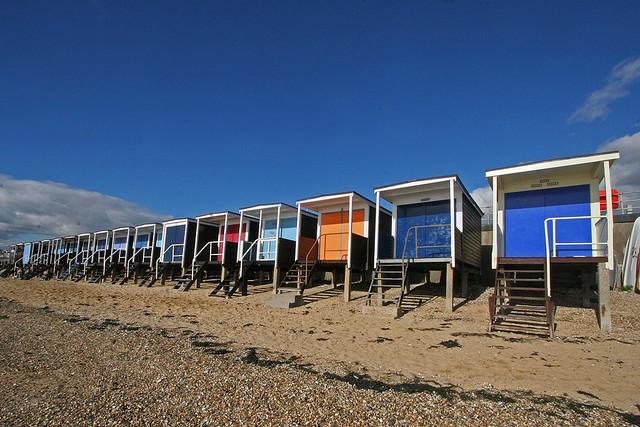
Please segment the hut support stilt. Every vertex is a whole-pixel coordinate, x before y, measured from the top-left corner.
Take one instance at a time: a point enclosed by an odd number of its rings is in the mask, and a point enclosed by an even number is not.
[[[612,327],[611,320],[610,287],[610,272],[606,267],[606,263],[600,263],[598,266],[598,316],[600,324],[600,329],[603,333],[611,331]]]
[[[454,274],[454,270],[450,263],[446,263],[446,284],[445,303],[445,313],[453,313],[453,296]]]
[[[350,301],[351,291],[351,269],[347,266],[345,266],[344,281],[344,302],[348,302]]]

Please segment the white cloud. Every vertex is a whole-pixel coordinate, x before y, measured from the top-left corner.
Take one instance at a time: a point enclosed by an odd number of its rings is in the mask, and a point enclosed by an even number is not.
[[[623,193],[636,192],[640,192],[640,132],[620,137],[605,144],[599,147],[598,151],[620,151],[620,159],[614,163],[612,170],[612,182],[614,187]]]
[[[616,65],[612,70],[607,78],[606,84],[601,88],[591,93],[587,98],[585,102],[579,109],[574,112],[568,120],[570,122],[589,122],[598,119],[605,118],[609,112],[609,105],[614,101],[624,97],[629,94],[627,87],[640,77],[640,58],[630,58]]]
[[[492,209],[492,191],[491,187],[487,185],[488,186],[477,188],[471,192],[471,195],[478,205],[483,211],[486,215],[490,216],[490,213]]]
[[[168,217],[151,212],[140,206],[122,199],[95,192],[70,187],[65,184],[47,181],[19,180],[7,175],[0,174],[0,245],[5,245],[20,239],[22,236],[37,235],[43,238],[70,235],[86,231],[92,231],[161,220]]]

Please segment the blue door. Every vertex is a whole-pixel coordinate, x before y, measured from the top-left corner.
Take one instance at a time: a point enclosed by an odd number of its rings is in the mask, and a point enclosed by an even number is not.
[[[546,257],[546,251],[544,225],[544,220],[548,218],[574,216],[591,216],[589,185],[576,186],[524,191],[505,194],[505,256],[510,257]],[[556,230],[556,242],[591,242],[591,223],[589,219],[583,220],[573,220],[557,221]],[[590,245],[582,246],[563,246],[557,247],[557,256],[592,256]],[[551,224],[549,224],[549,234],[551,242]]]
[[[31,246],[33,246],[29,243],[28,243],[24,245],[23,252],[23,265],[29,264],[30,257],[31,253]]]
[[[396,257],[401,259],[406,244],[406,251],[403,255],[408,258],[446,258],[451,256],[450,243],[450,204],[448,200],[397,206],[396,236]],[[420,246],[445,246],[440,248],[425,248]],[[418,226],[435,226],[425,228]],[[417,225],[418,229],[410,230]]]
[[[174,226],[166,226],[166,236],[164,236],[164,248],[167,252],[164,254],[162,262],[170,263],[171,262],[181,263],[182,259],[184,239],[186,229],[186,225],[178,225]],[[166,250],[174,244],[180,246],[175,246],[168,250]]]

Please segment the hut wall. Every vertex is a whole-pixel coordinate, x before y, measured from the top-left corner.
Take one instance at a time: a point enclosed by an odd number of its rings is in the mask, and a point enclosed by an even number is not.
[[[320,238],[320,259],[330,261],[347,261],[348,251],[349,212],[347,208],[336,212],[321,213]],[[354,209],[352,213],[352,233],[360,236],[365,237],[365,209]]]
[[[463,199],[463,219],[462,248],[462,261],[471,266],[480,268],[481,264],[481,216],[470,201],[465,196]]]

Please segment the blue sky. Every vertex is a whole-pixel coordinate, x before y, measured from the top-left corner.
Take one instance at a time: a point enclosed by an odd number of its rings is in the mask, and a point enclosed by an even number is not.
[[[640,57],[640,2],[474,2],[452,1],[414,2],[140,2],[95,0],[82,2],[4,2],[0,16],[0,143],[3,155],[0,172],[17,180],[52,181],[125,199],[157,213],[182,216],[279,200],[290,202],[309,195],[354,189],[369,196],[374,186],[412,178],[458,173],[469,189],[485,186],[484,169],[526,161],[593,152],[608,141],[640,132],[640,87],[634,78],[622,87],[624,94],[605,103],[606,112],[594,118],[570,119],[592,93],[606,85],[615,65]]]

